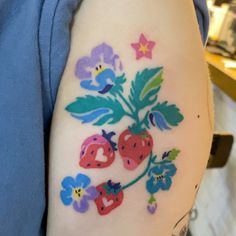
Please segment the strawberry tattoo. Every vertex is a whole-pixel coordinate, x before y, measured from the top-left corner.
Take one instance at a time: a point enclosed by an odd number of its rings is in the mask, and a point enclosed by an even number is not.
[[[118,149],[121,156],[123,160],[124,166],[125,168],[129,170],[133,170],[139,166],[150,154],[152,150],[153,146],[153,141],[152,136],[147,132],[149,131],[145,131],[139,134],[135,134],[133,133],[128,129],[124,131],[123,131],[119,137],[118,144]]]
[[[104,215],[108,214],[114,209],[121,205],[124,196],[121,187],[120,183],[115,183],[110,180],[107,182],[105,182],[97,186],[96,189],[98,191],[99,195],[95,200],[96,205],[98,210],[98,212],[100,215]]]
[[[112,140],[116,132],[106,132],[102,129],[102,134],[95,134],[85,139],[81,146],[80,152],[79,165],[85,169],[100,168],[105,168],[111,165],[115,159],[116,151],[118,151],[123,161],[123,167],[130,171],[137,169],[141,170],[141,165],[146,165],[141,172],[135,177],[125,183],[116,183],[111,180],[107,179],[97,186],[89,186],[91,179],[79,173],[75,179],[69,177],[62,181],[62,185],[63,189],[60,195],[64,204],[67,205],[73,204],[73,208],[78,212],[85,212],[88,208],[88,201],[93,200],[100,215],[107,215],[114,209],[121,205],[124,197],[124,191],[137,183],[146,177],[146,189],[150,196],[146,208],[151,215],[156,212],[158,204],[154,194],[162,190],[165,191],[169,190],[172,184],[172,178],[176,173],[177,168],[174,163],[180,151],[176,148],[173,148],[162,155],[162,157],[157,157],[153,151],[153,139],[149,131],[153,127],[163,131],[172,129],[180,124],[184,118],[177,106],[166,101],[161,102],[158,95],[163,83],[164,68],[160,66],[152,68],[146,68],[136,73],[134,80],[129,81],[125,72],[123,65],[118,54],[116,54],[111,46],[105,43],[103,43],[92,49],[91,53],[79,59],[76,64],[75,73],[76,77],[78,77],[81,88],[93,91],[93,94],[78,97],[64,109],[83,124],[91,124],[95,126],[112,125],[117,124],[125,118],[128,118],[126,123],[124,123],[124,131],[117,136],[118,141],[117,144]],[[141,41],[140,48],[144,56],[150,57],[151,47],[143,45]],[[130,89],[125,82],[130,82]]]
[[[79,165],[84,168],[88,169],[91,168],[103,168],[107,167],[112,164],[115,158],[115,151],[117,150],[116,145],[117,144],[110,139],[115,135],[115,132],[106,133],[103,129],[102,131],[102,135],[96,134],[89,137],[83,142],[81,149]],[[104,160],[97,160],[98,152],[101,148],[102,151]]]

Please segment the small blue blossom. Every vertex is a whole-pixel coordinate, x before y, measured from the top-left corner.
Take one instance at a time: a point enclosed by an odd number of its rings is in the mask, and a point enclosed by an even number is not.
[[[174,164],[170,163],[165,163],[163,164],[157,165],[150,169],[148,174],[149,178],[147,182],[146,183],[146,187],[149,193],[152,194],[153,194],[159,191],[160,190],[169,190],[171,186],[172,182],[171,176],[172,178],[175,174],[177,169],[176,168]]]
[[[83,213],[87,211],[89,206],[88,202],[89,200],[93,200],[98,197],[98,192],[94,186],[89,186],[91,181],[89,177],[85,175],[79,173],[75,178],[68,176],[64,178],[61,184],[63,188],[60,193],[60,197],[63,203],[63,204],[67,206],[72,204],[73,208],[78,212]]]

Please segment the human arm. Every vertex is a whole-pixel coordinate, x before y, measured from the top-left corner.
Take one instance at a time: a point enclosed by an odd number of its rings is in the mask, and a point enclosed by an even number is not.
[[[89,0],[84,2],[76,16],[72,30],[71,50],[61,83],[53,120],[50,145],[49,206],[48,235],[75,235],[79,233],[89,235],[159,235],[170,235],[175,225],[191,208],[200,180],[208,158],[212,135],[212,109],[208,73],[204,58],[203,49],[191,0],[178,2],[170,1],[133,0],[121,1],[95,1]],[[112,183],[120,183],[117,195],[119,205],[103,216],[101,202],[95,201],[100,195],[90,194],[93,200],[88,200],[89,206],[85,213],[81,213],[78,206],[73,207],[74,199],[80,200],[79,195],[74,196],[71,203],[66,193],[69,185],[67,176],[74,178],[79,174],[87,175],[91,182],[89,186],[97,187],[97,194],[101,193],[99,185],[112,179]],[[152,48],[152,56],[142,57],[136,54],[135,46],[130,44],[138,42],[142,34],[149,40],[155,43]],[[116,151],[111,143],[103,139],[102,130],[116,133],[111,139],[118,145]],[[127,153],[121,149],[133,146],[145,142],[144,149]],[[121,85],[125,90],[114,90],[118,75],[120,79],[125,74],[126,81]],[[109,79],[103,79],[100,64],[104,68],[109,68],[114,72],[115,78],[111,72]],[[137,72],[143,73],[146,68],[149,75],[142,75],[139,89],[131,83],[137,80]],[[99,159],[103,156],[109,162],[102,166],[93,166],[100,163],[89,159],[94,155]],[[151,206],[158,206],[154,214],[150,214],[151,209],[147,209],[151,195],[155,196]],[[113,51],[106,61],[100,51],[109,51],[111,47]],[[101,200],[108,206],[110,201],[103,191]],[[102,57],[100,62],[91,60],[91,53]],[[168,154],[174,150],[178,150],[175,155],[176,160],[171,160]],[[143,142],[138,130],[141,126],[143,135],[147,138]],[[153,80],[153,91],[145,82]],[[105,148],[111,148],[111,158],[107,152],[103,155]],[[132,96],[132,88],[138,93],[136,100]],[[152,91],[156,92],[151,98],[144,100]],[[133,181],[137,181],[128,188],[123,188]],[[172,105],[172,109],[165,105],[165,101]],[[152,105],[150,101],[154,101],[155,94],[159,95]],[[155,183],[151,181],[152,176],[156,178]],[[84,101],[85,96],[93,97]],[[133,130],[128,128],[134,126],[138,126]],[[94,121],[91,117],[97,117]],[[142,125],[137,123],[144,121]],[[87,72],[91,72],[91,77]],[[95,121],[100,121],[97,125]]]

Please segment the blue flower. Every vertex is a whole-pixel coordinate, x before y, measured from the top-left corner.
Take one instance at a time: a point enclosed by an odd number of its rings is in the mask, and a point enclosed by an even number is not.
[[[97,72],[97,74],[94,79],[89,80],[85,80],[81,81],[80,85],[84,88],[90,90],[96,91],[102,94],[104,94],[108,92],[113,86],[116,76],[112,69],[108,69],[110,68],[103,69],[101,65],[101,69]]]
[[[175,174],[177,169],[176,168],[174,164],[170,163],[164,163],[166,164],[161,164],[151,168],[148,174],[149,178],[147,182],[146,183],[146,187],[149,193],[152,194],[153,194],[159,191],[160,190],[169,190],[171,186],[172,182],[171,176],[172,178]]]
[[[72,204],[73,208],[78,212],[83,213],[87,211],[89,207],[88,201],[90,200],[94,200],[99,195],[95,187],[93,186],[89,186],[91,181],[89,177],[85,175],[79,173],[75,178],[68,176],[64,178],[61,184],[63,188],[60,193],[60,197],[63,203],[63,204],[67,206]]]

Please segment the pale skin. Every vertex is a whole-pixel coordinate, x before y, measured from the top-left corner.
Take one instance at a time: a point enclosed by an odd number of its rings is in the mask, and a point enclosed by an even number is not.
[[[207,67],[204,58],[204,52],[197,23],[192,1],[188,0],[177,1],[127,0],[120,1],[110,0],[97,1],[93,0],[85,0],[75,17],[72,29],[71,48],[63,76],[61,82],[53,117],[50,144],[49,195],[49,206],[47,235],[81,235],[94,236],[101,235],[106,236],[111,235],[138,236],[145,235],[152,236],[157,235],[168,236],[172,235],[175,224],[192,208],[197,189],[194,187],[200,183],[209,155],[209,151],[211,146],[213,121],[212,116],[212,98]],[[86,137],[101,132],[101,127],[94,126],[90,124],[84,124],[73,118],[65,111],[65,107],[77,97],[92,93],[80,87],[79,79],[75,75],[75,64],[80,57],[90,54],[91,49],[103,42],[108,43],[121,58],[128,79],[125,88],[126,93],[137,71],[158,66],[164,66],[164,82],[158,96],[163,101],[167,100],[178,105],[184,117],[181,125],[170,131],[164,132],[152,127],[150,131],[154,142],[153,151],[158,155],[171,148],[176,147],[181,151],[176,162],[177,173],[173,178],[173,185],[169,191],[157,193],[158,205],[157,212],[153,215],[148,214],[146,208],[147,191],[145,189],[145,181],[141,180],[138,184],[126,191],[124,200],[121,206],[105,216],[100,216],[97,212],[95,204],[91,201],[87,213],[79,214],[70,207],[63,205],[60,199],[61,181],[66,176],[76,176],[78,172],[88,175],[95,186],[111,178],[127,183],[144,170],[146,165],[144,161],[134,172],[124,169],[121,159],[117,156],[113,164],[105,169],[84,169],[79,166],[79,159],[80,147]],[[151,60],[147,58],[136,59],[134,50],[130,44],[137,42],[142,32],[149,38],[156,43]],[[124,118],[121,122],[115,125],[104,125],[102,128],[120,133],[128,127],[130,119]]]

